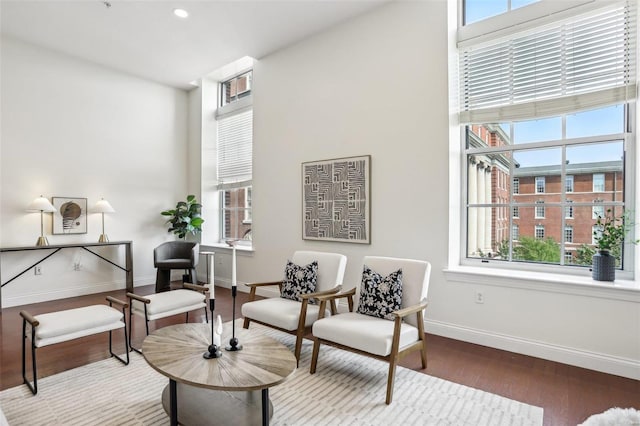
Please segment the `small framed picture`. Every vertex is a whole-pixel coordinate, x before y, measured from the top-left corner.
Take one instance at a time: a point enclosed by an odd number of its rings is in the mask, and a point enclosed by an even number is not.
[[[52,197],[52,203],[57,211],[53,213],[53,234],[87,234],[87,198],[69,197]]]

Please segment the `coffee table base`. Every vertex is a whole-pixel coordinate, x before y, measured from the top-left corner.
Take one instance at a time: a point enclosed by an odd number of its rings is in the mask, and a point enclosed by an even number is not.
[[[262,391],[242,391],[232,392],[211,390],[177,383],[177,401],[178,423],[184,425],[229,425],[246,426],[263,424],[262,411]],[[170,388],[168,384],[164,389],[162,395],[162,404],[165,411],[170,418]],[[273,405],[269,400],[269,420],[273,415]]]

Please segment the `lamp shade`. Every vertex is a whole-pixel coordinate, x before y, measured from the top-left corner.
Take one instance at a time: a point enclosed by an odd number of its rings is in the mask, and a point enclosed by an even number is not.
[[[114,213],[115,211],[108,201],[103,199],[102,199],[96,203],[92,210],[96,213]]]
[[[58,210],[51,204],[47,198],[40,196],[32,201],[27,207],[27,211],[40,212],[54,212]]]

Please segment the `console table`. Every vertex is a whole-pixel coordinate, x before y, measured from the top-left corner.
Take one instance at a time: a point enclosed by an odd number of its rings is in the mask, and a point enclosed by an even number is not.
[[[0,248],[0,253],[7,252],[14,252],[46,250],[51,250],[44,257],[7,280],[3,282],[0,274],[0,289],[13,281],[61,250],[69,248],[81,248],[116,267],[126,272],[126,287],[127,291],[133,291],[133,268],[132,245],[132,241],[115,241],[113,242],[80,243],[72,244],[57,244],[45,246],[30,246],[18,247]],[[122,244],[125,248],[125,266],[121,266],[114,262],[91,250],[92,247],[121,246]],[[2,307],[1,289],[0,291],[0,310]]]

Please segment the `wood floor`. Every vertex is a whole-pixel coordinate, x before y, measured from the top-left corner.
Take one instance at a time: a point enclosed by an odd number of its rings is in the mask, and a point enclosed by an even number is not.
[[[427,334],[428,354],[428,368],[421,371],[418,354],[413,354],[401,361],[403,366],[451,381],[544,408],[544,425],[577,425],[593,414],[599,413],[611,407],[632,407],[640,410],[640,382],[544,360]],[[1,330],[0,338],[2,345],[0,356],[0,390],[22,385],[21,368],[21,338],[22,322],[19,313],[23,309],[35,315],[43,313],[100,303],[105,303],[105,296],[110,295],[126,300],[124,290],[3,309],[0,313]],[[38,349],[38,377],[44,377],[109,357],[105,333]],[[216,287],[216,314],[221,314],[224,320],[231,319],[232,307],[230,290]],[[135,346],[140,346],[145,334],[143,321],[134,316],[133,340]],[[151,330],[184,321],[184,315],[151,322]],[[239,292],[236,303],[236,316],[240,317],[240,308],[248,295]],[[204,316],[204,311],[190,314],[190,322],[202,322]],[[135,292],[142,295],[153,293],[153,286],[137,287]],[[115,353],[125,344],[116,332],[114,340]]]

